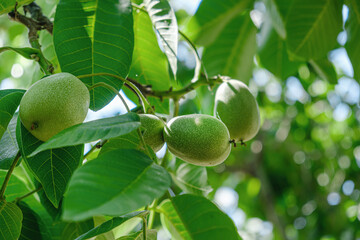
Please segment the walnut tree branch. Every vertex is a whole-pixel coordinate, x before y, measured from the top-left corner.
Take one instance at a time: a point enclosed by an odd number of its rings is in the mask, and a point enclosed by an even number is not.
[[[26,26],[29,30],[28,35],[30,45],[34,48],[40,50],[40,52],[37,57],[39,63],[41,68],[45,74],[49,75],[53,73],[54,69],[52,64],[46,59],[41,51],[41,45],[38,40],[39,36],[38,35],[38,31],[45,29],[52,34],[53,25],[49,19],[43,15],[39,6],[32,2],[31,4],[24,6],[25,13],[30,12],[33,18],[26,17],[25,15],[20,14],[17,10],[16,5],[14,11],[8,13],[8,15],[11,19],[20,23]]]

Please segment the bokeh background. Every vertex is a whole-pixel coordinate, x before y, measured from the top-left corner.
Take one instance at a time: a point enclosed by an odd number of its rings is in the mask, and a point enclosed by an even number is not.
[[[335,68],[337,81],[332,83],[318,76],[308,64],[300,63],[293,75],[282,80],[260,66],[258,56],[254,56],[252,76],[247,84],[257,99],[261,110],[262,125],[259,134],[244,147],[236,147],[226,163],[207,170],[209,184],[213,190],[209,193],[209,198],[215,201],[234,221],[244,239],[340,239],[345,240],[360,239],[360,179],[359,175],[360,167],[360,87],[358,81],[354,80],[354,72],[344,46],[347,36],[345,30],[339,34],[337,47],[329,53],[328,58]],[[26,88],[43,76],[37,64],[12,52],[0,53],[0,88]],[[29,46],[27,38],[27,28],[11,20],[3,14],[0,18],[0,47],[5,46],[20,47]],[[199,91],[188,94],[186,99],[181,101],[180,114],[198,112],[212,115],[212,102],[215,90],[204,87]],[[195,66],[195,59],[193,53],[185,41],[180,40],[178,53],[179,67],[178,79],[181,87],[191,80]],[[196,11],[200,0],[171,0],[171,5],[176,11],[180,29]],[[126,111],[117,97],[105,108],[97,112],[90,111],[86,121],[115,115]],[[261,27],[264,23],[266,8],[263,2],[257,1],[250,13],[251,19],[258,29],[257,38],[259,45],[261,41]],[[51,35],[41,31],[40,40],[50,61],[56,58],[51,42]],[[53,16],[56,1],[48,0],[36,0],[47,16]],[[342,10],[343,14],[343,23],[347,20],[349,9],[344,5]],[[208,99],[200,108],[192,103],[199,99]],[[163,229],[159,234],[159,239],[170,239]],[[160,157],[164,153],[164,149],[158,153]],[[130,107],[137,105],[129,101]],[[85,151],[92,146],[88,145]]]

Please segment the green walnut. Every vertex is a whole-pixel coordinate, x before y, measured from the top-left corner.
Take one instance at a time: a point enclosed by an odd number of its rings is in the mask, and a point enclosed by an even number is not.
[[[22,123],[30,133],[41,141],[45,141],[64,129],[84,121],[88,111],[90,99],[89,92],[84,83],[70,73],[59,73],[44,78],[38,81],[29,88],[24,95],[20,103],[19,115]]]
[[[151,147],[155,152],[159,151],[163,146],[165,142],[164,141],[163,132],[165,124],[157,116],[149,114],[139,114],[141,125],[143,129],[143,135],[145,143]]]
[[[164,138],[170,152],[181,159],[189,163],[200,166],[215,166],[225,161],[229,155],[231,150],[230,136],[227,128],[224,123],[212,116],[200,114],[191,114],[176,117],[170,120],[164,130]]]
[[[216,91],[214,113],[227,127],[230,133],[230,138],[236,142],[243,142],[251,139],[258,133],[260,126],[260,117],[259,108],[256,100],[245,84],[237,80],[228,80],[230,81],[223,82]]]

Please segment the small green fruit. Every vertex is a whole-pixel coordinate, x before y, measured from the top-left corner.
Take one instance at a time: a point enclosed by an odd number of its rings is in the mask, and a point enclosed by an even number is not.
[[[157,116],[149,114],[139,114],[141,125],[144,128],[143,135],[145,143],[151,147],[155,152],[159,151],[163,146],[165,142],[164,143],[163,132],[165,124],[164,124]]]
[[[228,130],[224,124],[216,118],[211,116],[200,114],[191,114],[177,117],[170,120],[164,130],[164,138],[171,153],[183,160],[192,164],[202,166],[214,166],[219,164],[226,160],[229,155],[231,150],[230,137]]]
[[[240,81],[236,80],[228,80],[230,81],[223,82],[216,91],[215,100],[215,106],[214,113],[227,127],[230,133],[230,137],[237,142],[247,141],[253,138],[259,130],[260,126],[260,117],[259,108],[256,99],[251,93],[246,85]]]
[[[84,83],[70,73],[59,73],[44,78],[38,81],[30,87],[24,95],[20,103],[19,113],[21,121],[25,127],[32,135],[41,140],[45,141],[64,129],[84,121],[88,111],[90,99],[89,92]]]

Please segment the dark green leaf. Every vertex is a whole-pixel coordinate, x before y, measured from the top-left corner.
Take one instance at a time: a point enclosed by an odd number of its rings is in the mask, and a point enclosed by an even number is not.
[[[309,62],[314,69],[316,73],[320,76],[320,78],[325,80],[332,84],[336,84],[337,82],[337,75],[333,65],[327,58],[323,58],[325,59],[315,60],[310,60]]]
[[[261,39],[259,48],[258,53],[260,60],[261,65],[276,76],[282,80],[286,80],[290,76],[296,73],[301,62],[297,61],[291,61],[288,55],[286,45],[284,40],[282,40],[275,30],[271,28],[265,23],[262,30],[261,35]]]
[[[136,212],[132,213],[119,217],[115,217],[96,227],[85,233],[77,238],[75,239],[78,240],[84,240],[89,238],[94,237],[107,232],[120,225],[126,221],[134,217],[143,215],[145,212],[145,214],[148,212],[143,211],[141,212]]]
[[[176,174],[172,176],[175,182],[184,192],[199,195],[206,195],[212,190],[207,181],[207,172],[205,167],[196,166],[191,164],[183,163],[177,168]]]
[[[130,67],[133,49],[133,22],[131,5],[129,0],[110,0],[98,1],[94,0],[83,2],[76,0],[61,0],[57,7],[54,25],[54,43],[56,52],[61,68],[63,72],[69,72],[77,76],[86,74],[106,72],[126,77]],[[114,98],[115,94],[111,91],[102,87],[93,89],[90,93],[91,99],[90,104],[90,108],[94,110],[98,110],[105,106]],[[100,82],[104,82],[119,90],[123,85],[122,81],[112,77],[106,76],[95,76],[81,79],[88,87]]]
[[[141,83],[147,85],[151,85],[154,90],[168,90],[170,87],[170,79],[168,71],[168,66],[165,56],[159,47],[156,36],[153,30],[151,21],[149,17],[146,13],[140,11],[138,12],[134,12],[134,23],[135,43],[133,56],[133,60],[129,76]],[[156,111],[160,111],[164,113],[169,113],[169,101],[165,99],[162,103],[159,99],[150,98],[151,105],[155,105]],[[125,89],[126,94],[132,101],[137,102],[138,98],[129,90]]]
[[[203,61],[208,72],[208,76],[214,76],[219,74],[232,77],[240,80],[246,82],[249,80],[252,75],[253,59],[256,52],[256,34],[257,30],[248,14],[244,14],[235,17],[227,24],[218,37],[210,46],[205,49],[203,57]]]
[[[217,207],[217,206],[207,199],[203,197],[186,194],[184,195],[180,195],[165,201],[159,206],[161,213],[161,218],[163,223],[171,233],[175,239],[184,239],[201,240],[205,239],[220,240],[237,240],[241,239],[234,224],[230,218]]]
[[[287,45],[289,50],[298,57],[306,60],[313,59],[319,59],[325,57],[330,50],[334,47],[337,41],[337,37],[342,28],[342,1],[322,0],[315,1],[311,0],[295,0],[289,12],[286,25],[287,39]]]
[[[178,36],[178,27],[176,17],[174,11],[167,0],[144,0],[144,3],[151,20],[157,32],[159,33],[162,45],[163,45],[164,51],[167,57],[174,76],[176,76],[177,68],[177,58]]]
[[[20,235],[23,217],[22,213],[19,207],[15,204],[10,202],[6,202],[5,200],[1,200],[0,203],[0,233],[1,239],[6,240],[16,240],[18,239]]]
[[[221,33],[223,29],[232,19],[248,9],[252,9],[254,0],[229,0],[225,3],[221,1],[217,0],[203,0],[194,16],[190,20],[187,26],[186,30],[186,34],[193,40],[197,43],[201,45],[208,45],[212,43]]]
[[[48,234],[50,234],[47,229],[45,225],[39,215],[30,208],[26,203],[21,201],[19,204],[19,206],[22,212],[23,216],[22,226],[21,233],[19,240],[27,240],[32,239],[36,240],[49,239],[52,237]]]
[[[66,188],[68,182],[72,174],[79,165],[82,159],[83,153],[83,145],[72,146],[47,150],[40,153],[32,157],[26,157],[42,144],[43,142],[34,137],[22,124],[19,118],[16,133],[17,140],[22,156],[30,169],[42,185],[47,196],[54,206],[58,207],[60,201]]]
[[[79,222],[75,222],[67,223],[63,231],[63,233],[61,239],[64,240],[73,240],[78,237],[82,234],[90,230],[94,227],[94,224],[93,219],[90,219],[85,221]]]
[[[12,117],[19,105],[22,97],[25,92],[25,90],[15,89],[10,89],[6,90],[0,90],[0,139],[4,133],[5,132],[10,121]]]
[[[58,148],[86,143],[94,141],[101,139],[108,139],[120,136],[129,133],[134,130],[138,128],[140,124],[139,116],[134,113],[126,113],[128,114],[113,117],[96,120],[79,124],[66,129],[57,134],[47,141],[38,147],[30,156],[31,157],[45,150]]]
[[[359,81],[360,81],[360,46],[358,42],[359,42],[360,36],[360,5],[359,1],[355,0],[349,0],[349,14],[345,27],[347,35],[347,41],[345,47],[353,67],[354,73],[354,78]]]
[[[125,236],[119,238],[116,240],[143,240],[143,231],[138,231],[138,232]],[[146,239],[149,240],[157,240],[157,230],[155,229],[150,229],[146,231]]]
[[[66,220],[73,220],[75,221],[85,219],[95,215],[120,215],[137,209],[151,202],[155,198],[161,197],[162,195],[170,185],[171,179],[166,170],[156,164],[146,155],[136,150],[124,149],[120,149],[108,152],[89,162],[77,170],[71,180],[64,200],[64,206],[63,218]]]
[[[12,118],[7,127],[7,128],[0,141],[0,169],[9,169],[14,158],[19,150],[18,145],[16,141],[16,134],[17,114],[14,114],[13,118]],[[20,162],[19,160],[18,165]]]

